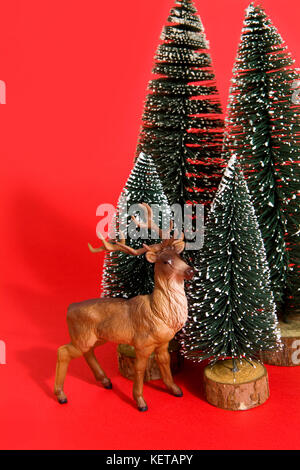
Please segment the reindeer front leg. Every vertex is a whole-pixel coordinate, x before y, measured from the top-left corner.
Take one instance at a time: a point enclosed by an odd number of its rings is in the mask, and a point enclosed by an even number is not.
[[[148,407],[144,399],[143,394],[143,389],[144,377],[148,359],[150,355],[153,351],[155,347],[150,347],[146,348],[140,349],[135,348],[136,353],[136,357],[134,366],[135,370],[133,389],[133,396],[137,404],[138,410],[142,412],[148,410]]]
[[[183,393],[179,386],[174,383],[170,367],[170,355],[168,349],[168,343],[164,343],[163,345],[159,346],[156,350],[156,359],[159,366],[162,378],[164,383],[174,396],[180,397],[183,396]]]

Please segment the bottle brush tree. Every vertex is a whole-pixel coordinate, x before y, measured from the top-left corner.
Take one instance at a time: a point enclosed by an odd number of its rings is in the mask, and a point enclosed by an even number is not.
[[[143,203],[157,205],[161,210],[158,214],[158,223],[162,228],[163,218],[168,221],[170,216],[169,206],[154,164],[150,156],[141,153],[137,160],[131,173],[120,196],[116,213],[113,228],[116,232],[123,227],[127,230],[130,224],[136,225],[131,221],[131,217],[138,208],[137,205]],[[110,297],[117,297],[130,298],[139,295],[148,294],[152,292],[154,284],[154,278],[153,265],[148,262],[143,255],[137,257],[128,255],[122,252],[107,252],[105,255],[102,285],[103,289],[103,296]],[[127,237],[126,244],[135,249],[141,248],[146,239],[147,244],[157,243],[159,241],[147,237],[152,235],[147,232],[144,240],[140,237],[138,232],[136,232],[137,238]]]
[[[143,115],[143,121],[137,149],[137,155],[141,151],[152,156],[158,171],[166,195],[170,204],[178,203],[182,206],[187,203],[197,203],[209,206],[220,182],[224,164],[222,156],[223,122],[221,108],[207,40],[202,23],[191,0],[176,0],[168,18],[168,24],[164,27],[161,37],[162,41],[157,50],[153,71],[154,77],[150,82]]]
[[[281,37],[262,8],[251,4],[247,10],[234,71],[225,136],[225,150],[228,159],[233,152],[240,159],[250,192],[265,246],[270,271],[272,288],[278,309],[284,316],[300,308],[300,203],[300,120],[300,105],[293,99],[295,79],[300,78],[294,67],[294,62]]]
[[[199,254],[197,275],[193,284],[187,287],[190,316],[184,329],[183,345],[185,357],[198,361],[209,358],[214,362],[221,358],[254,360],[260,351],[276,350],[280,342],[280,337],[273,295],[270,288],[269,271],[263,242],[246,182],[234,155],[230,161],[212,205],[206,226],[204,248]]]

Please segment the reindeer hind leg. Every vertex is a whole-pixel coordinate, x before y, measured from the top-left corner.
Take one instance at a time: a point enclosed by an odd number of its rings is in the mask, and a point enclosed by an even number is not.
[[[94,352],[94,348],[91,348],[88,352],[84,354],[84,357],[87,363],[91,369],[94,375],[96,380],[101,382],[105,389],[112,389],[112,384],[110,379],[109,379],[104,371],[101,367],[96,357]],[[101,342],[96,345],[101,345],[105,343],[105,341]]]
[[[63,390],[64,384],[65,379],[69,363],[73,358],[80,357],[83,353],[71,343],[62,346],[58,348],[57,357],[56,374],[54,392],[57,397],[59,403],[63,404],[67,403],[67,398]]]

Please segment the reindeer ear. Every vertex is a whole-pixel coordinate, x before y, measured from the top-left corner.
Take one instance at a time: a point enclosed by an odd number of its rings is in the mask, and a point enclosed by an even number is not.
[[[147,251],[145,255],[146,258],[148,262],[153,263],[155,263],[157,261],[157,257],[156,253],[155,253],[152,251]]]
[[[179,254],[184,250],[185,246],[185,242],[182,240],[178,240],[177,242],[173,243],[174,250],[175,250],[177,254]]]

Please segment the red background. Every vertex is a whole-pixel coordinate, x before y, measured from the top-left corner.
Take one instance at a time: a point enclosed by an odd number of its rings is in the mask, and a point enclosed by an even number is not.
[[[98,350],[101,363],[113,382],[114,388],[111,392],[95,385],[90,371],[81,358],[71,364],[66,382],[69,405],[59,407],[52,395],[57,347],[68,341],[65,314],[68,303],[99,295],[102,258],[88,253],[87,241],[95,242],[96,208],[102,202],[115,203],[131,169],[146,89],[159,36],[174,0],[138,0],[106,2],[97,0],[81,1],[0,1],[0,78],[7,83],[7,104],[0,107],[1,175],[1,301],[0,339],[7,345],[7,365],[0,365],[0,447],[11,449],[55,448],[142,449],[299,449],[300,385],[300,368],[284,368],[268,367],[272,397],[265,405],[247,412],[227,412],[210,406],[202,396],[202,366],[191,364],[176,378],[185,393],[181,400],[164,392],[160,381],[145,385],[145,396],[149,405],[148,413],[137,413],[131,397],[131,383],[118,374],[114,344]],[[224,109],[226,105],[230,78],[248,0],[194,1],[206,28]],[[288,44],[298,67],[300,63],[298,40],[300,4],[298,0],[264,0],[264,6]]]

